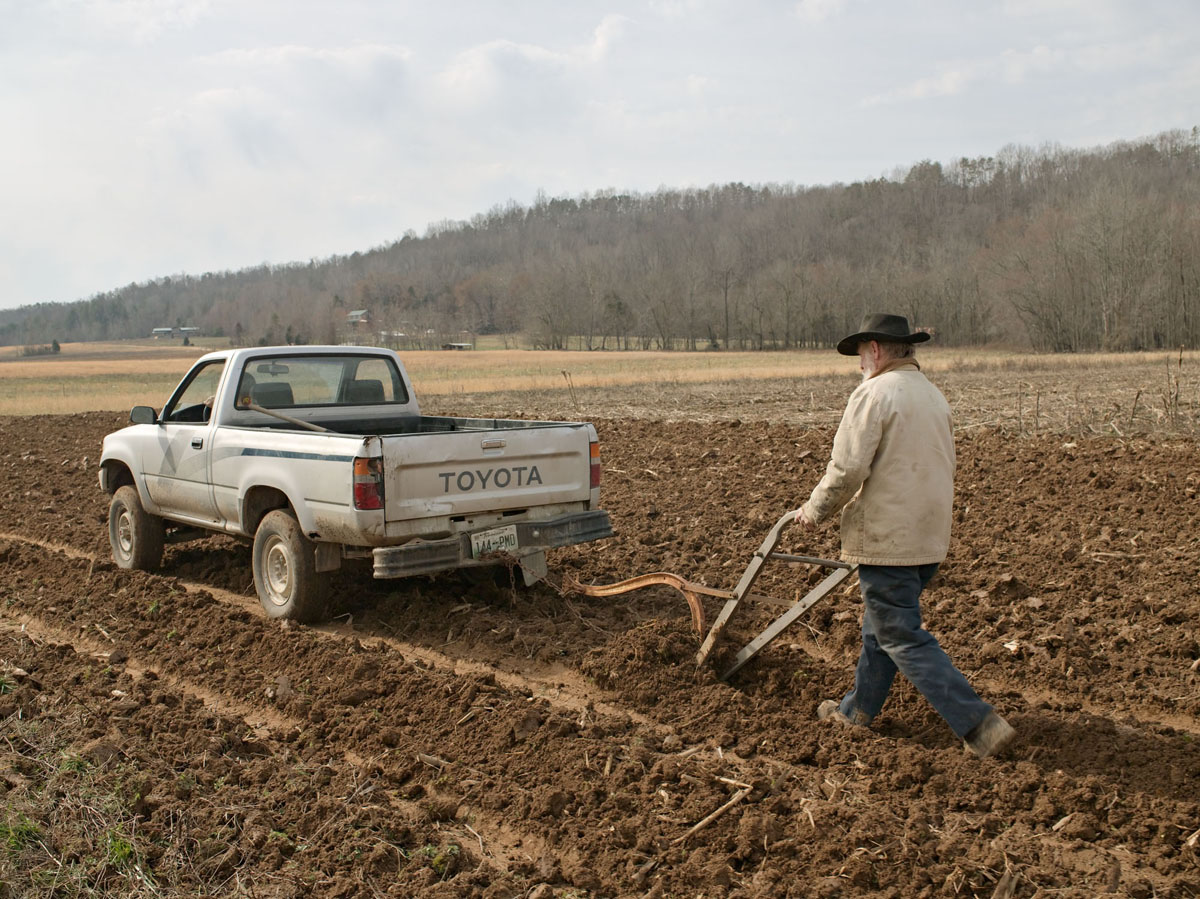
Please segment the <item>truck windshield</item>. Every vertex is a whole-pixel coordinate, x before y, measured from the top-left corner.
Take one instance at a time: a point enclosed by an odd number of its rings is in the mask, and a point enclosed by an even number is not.
[[[375,356],[347,355],[301,355],[251,359],[244,365],[238,384],[237,405],[253,404],[268,408],[284,408],[298,406],[357,406],[407,403],[409,398],[398,370],[391,360]]]

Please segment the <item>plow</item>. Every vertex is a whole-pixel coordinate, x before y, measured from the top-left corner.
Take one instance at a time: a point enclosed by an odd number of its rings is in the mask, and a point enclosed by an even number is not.
[[[651,586],[662,585],[673,587],[683,595],[690,609],[693,631],[704,638],[696,655],[697,667],[705,665],[731,619],[743,600],[784,609],[769,625],[736,653],[733,663],[720,677],[726,681],[770,644],[814,605],[847,580],[855,571],[857,566],[845,562],[776,551],[784,529],[794,521],[794,512],[789,511],[776,522],[752,556],[733,590],[723,590],[696,583],[670,572],[657,572],[638,576],[607,585],[586,585],[568,576],[564,582],[564,589],[585,595],[602,597],[618,595]],[[767,596],[752,592],[753,587],[768,562],[811,565],[830,572],[803,596],[793,600]],[[702,597],[724,599],[724,604],[712,624],[708,625]]]

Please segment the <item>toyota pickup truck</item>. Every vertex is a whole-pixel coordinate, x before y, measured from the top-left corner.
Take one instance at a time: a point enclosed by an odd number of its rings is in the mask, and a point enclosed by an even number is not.
[[[314,622],[325,614],[329,577],[348,558],[372,559],[375,578],[396,578],[508,562],[519,563],[527,585],[547,574],[545,550],[611,536],[610,516],[599,507],[600,461],[596,430],[586,423],[422,416],[402,361],[393,351],[379,348],[286,346],[226,350],[201,356],[158,412],[150,406],[134,406],[130,425],[104,438],[99,475],[100,487],[111,496],[107,528],[116,565],[149,571],[160,566],[165,544],[220,532],[253,540],[252,567],[258,596],[269,616]]]

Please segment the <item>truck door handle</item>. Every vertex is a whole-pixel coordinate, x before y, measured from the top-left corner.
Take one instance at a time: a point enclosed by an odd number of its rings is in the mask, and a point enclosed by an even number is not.
[[[483,450],[504,448],[506,445],[506,440],[499,438],[489,438],[481,441],[481,447]]]
[[[192,448],[199,449],[203,448],[204,441],[203,437],[194,437],[191,441]]]

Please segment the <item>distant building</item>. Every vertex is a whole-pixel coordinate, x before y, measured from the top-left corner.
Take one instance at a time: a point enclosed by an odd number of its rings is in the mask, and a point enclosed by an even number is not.
[[[156,339],[163,338],[171,338],[180,337],[189,338],[197,336],[200,329],[194,326],[182,326],[178,327],[158,327],[152,329],[152,337]]]
[[[375,340],[375,336],[368,329],[370,322],[369,310],[360,309],[345,312],[344,323],[338,327],[338,344],[345,346],[369,345]]]

